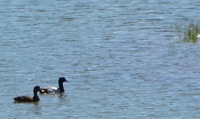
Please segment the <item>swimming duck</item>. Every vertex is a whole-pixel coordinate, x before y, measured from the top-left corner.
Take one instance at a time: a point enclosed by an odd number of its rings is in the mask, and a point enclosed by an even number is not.
[[[64,93],[64,88],[63,83],[65,82],[69,82],[64,78],[66,77],[61,77],[58,79],[58,83],[59,87],[45,87],[40,89],[40,93],[45,94],[49,93],[52,94],[60,93]]]
[[[40,89],[40,87],[39,86],[35,86],[33,90],[34,96],[28,96],[30,95],[24,96],[20,96],[13,98],[15,101],[24,102],[35,102],[40,100],[37,94],[37,93]]]

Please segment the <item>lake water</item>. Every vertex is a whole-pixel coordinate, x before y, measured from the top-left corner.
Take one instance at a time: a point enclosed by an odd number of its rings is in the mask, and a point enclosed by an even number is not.
[[[83,0],[4,0],[0,2],[0,81],[1,97],[0,104],[0,115],[1,119],[46,119],[66,118],[73,119],[200,119],[200,48],[198,44],[180,42],[184,32],[176,30],[176,27],[183,28],[192,22],[199,23],[200,19],[200,4],[198,0],[137,0],[109,0],[105,1]],[[42,87],[47,86],[57,86],[57,79],[62,76],[66,77],[69,83],[64,83],[65,90],[65,94],[61,95],[39,95],[40,99],[39,103],[14,103],[12,98],[16,96],[27,95],[33,95],[32,91],[34,86],[38,85]]]

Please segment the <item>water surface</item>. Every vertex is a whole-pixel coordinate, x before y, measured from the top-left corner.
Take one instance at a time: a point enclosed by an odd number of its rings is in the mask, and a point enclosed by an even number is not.
[[[6,0],[0,2],[0,58],[1,98],[0,103],[1,107],[0,112],[0,118],[7,118],[15,119],[26,118],[69,118],[74,119],[79,118],[96,119],[100,118],[105,119],[131,119],[135,118],[144,119],[150,118],[155,119],[186,119],[200,119],[200,82],[199,53],[200,49],[198,44],[186,43],[180,42],[183,35],[181,31],[177,31],[176,26],[182,28],[190,24],[191,21],[199,23],[199,19],[200,3],[196,0],[187,1],[139,0],[134,1],[128,0],[111,0],[98,2],[91,0],[86,0],[82,1],[78,0],[48,0],[44,1],[34,0]],[[41,101],[37,103],[13,103],[12,97],[23,95],[32,95],[32,90],[35,85],[44,86],[57,86],[57,81],[60,76],[66,77],[69,82],[64,84],[66,92],[62,95],[39,95]]]

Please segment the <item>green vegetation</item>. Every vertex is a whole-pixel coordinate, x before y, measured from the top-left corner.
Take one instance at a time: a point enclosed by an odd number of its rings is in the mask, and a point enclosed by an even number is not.
[[[198,25],[196,25],[192,23],[188,26],[187,26],[184,32],[184,35],[183,42],[190,42],[197,43],[198,42],[198,38],[200,35],[200,26]]]

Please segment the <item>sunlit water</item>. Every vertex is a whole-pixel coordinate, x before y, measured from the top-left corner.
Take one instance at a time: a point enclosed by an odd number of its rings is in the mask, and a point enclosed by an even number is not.
[[[0,81],[1,96],[0,105],[0,117],[10,119],[26,119],[31,118],[39,119],[46,118],[50,119],[63,118],[81,119],[85,118],[90,119],[155,119],[200,119],[200,69],[199,65],[200,59],[200,51],[199,44],[186,43],[180,42],[183,34],[176,29],[177,26],[181,28],[188,25],[191,21],[195,22],[199,22],[200,4],[198,0],[167,1],[161,0],[110,0],[97,2],[92,0],[5,0],[0,2]],[[65,76],[70,83],[64,83],[65,89],[65,94],[61,95],[39,95],[41,101],[37,103],[14,103],[12,97],[23,95],[32,95],[32,90],[35,85],[44,86],[57,86],[57,81],[60,76]]]

